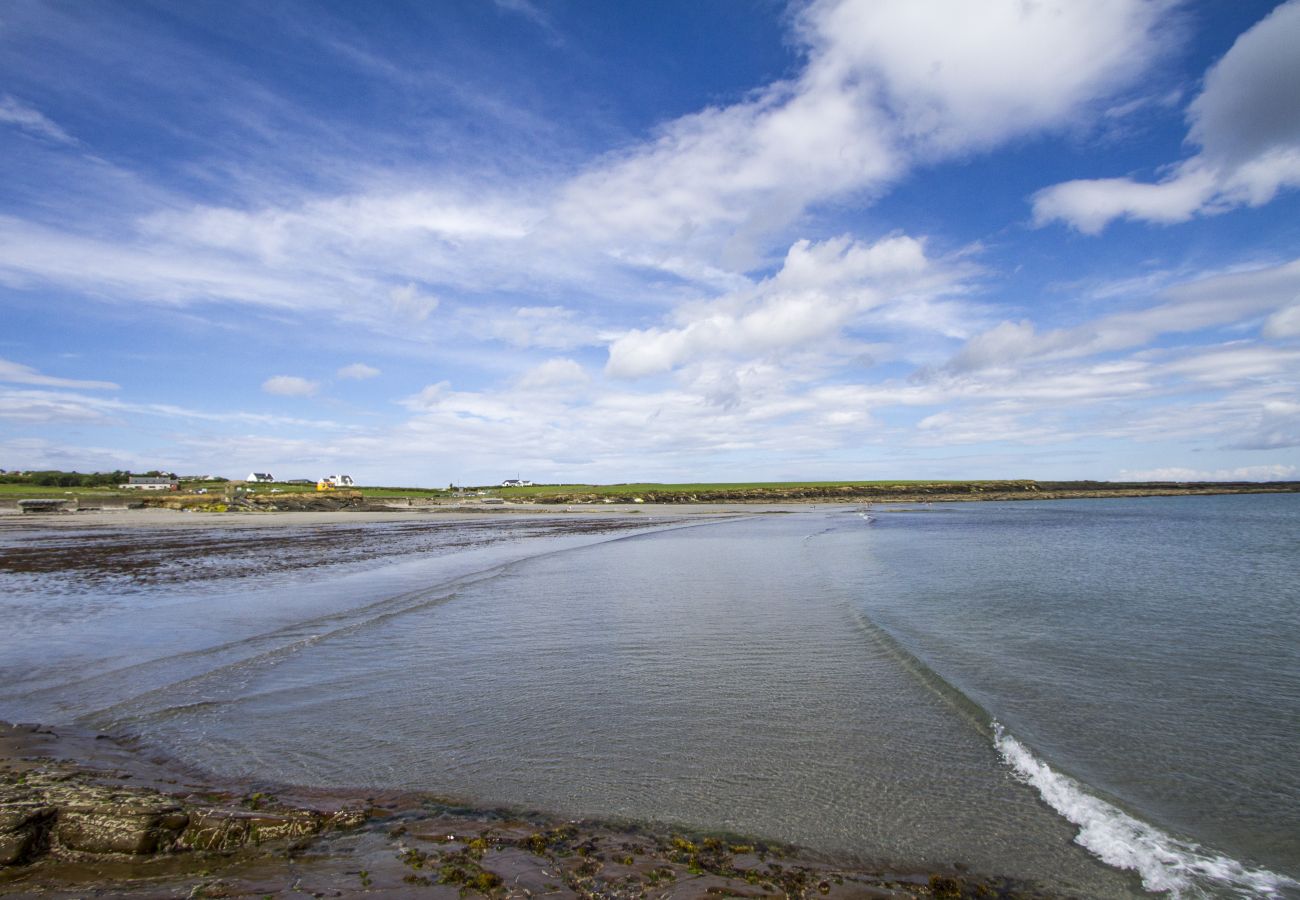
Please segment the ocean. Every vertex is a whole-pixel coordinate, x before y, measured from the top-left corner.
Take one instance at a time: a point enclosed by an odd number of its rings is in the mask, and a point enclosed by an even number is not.
[[[1231,496],[865,507],[831,506],[717,521],[645,516],[614,529],[562,521],[391,524],[191,532],[23,527],[0,530],[0,603],[9,626],[0,637],[0,717],[126,733],[218,775],[327,786],[416,788],[478,804],[727,832],[798,844],[864,865],[959,866],[1026,879],[1075,896],[1300,896],[1300,495]]]

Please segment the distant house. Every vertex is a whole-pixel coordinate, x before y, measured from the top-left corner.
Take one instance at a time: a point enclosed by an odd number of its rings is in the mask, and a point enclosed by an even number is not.
[[[274,482],[273,476],[269,473],[258,473],[254,472],[249,474],[245,480],[249,482],[258,483],[269,483]]]
[[[128,483],[119,485],[119,489],[142,490],[153,490],[157,491],[168,490],[175,490],[179,489],[179,483],[174,479],[162,477],[129,477]]]
[[[335,475],[328,475],[320,480],[336,487],[349,487],[355,484],[352,476],[341,474]]]
[[[534,483],[528,480],[516,479],[506,479],[501,483],[500,487],[515,487],[532,486]]]

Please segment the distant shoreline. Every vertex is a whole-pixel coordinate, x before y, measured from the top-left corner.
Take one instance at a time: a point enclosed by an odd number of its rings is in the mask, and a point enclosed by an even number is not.
[[[55,512],[23,512],[18,499],[0,499],[0,518],[53,523],[68,521],[72,512],[82,524],[98,513],[99,521],[136,525],[305,524],[323,520],[336,521],[340,512],[348,522],[391,521],[396,518],[481,519],[486,516],[549,515],[617,516],[640,515],[653,518],[665,515],[722,516],[796,512],[826,505],[1031,501],[1256,494],[1300,493],[1300,482],[1149,483],[1019,481],[1013,482],[831,483],[794,486],[714,487],[708,490],[682,490],[687,486],[665,485],[658,489],[599,494],[576,491],[522,497],[454,499],[413,496],[369,497],[359,491],[316,493],[252,494],[230,503],[218,497],[188,493],[161,493],[142,496],[100,495],[51,492],[48,499],[62,502]]]

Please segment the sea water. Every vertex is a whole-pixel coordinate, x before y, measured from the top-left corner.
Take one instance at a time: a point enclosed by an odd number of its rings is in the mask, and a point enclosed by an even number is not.
[[[834,507],[712,523],[675,523],[629,535],[545,536],[447,552],[451,538],[410,553],[295,570],[293,577],[261,579],[229,573],[223,586],[113,582],[41,593],[42,579],[0,573],[7,600],[25,625],[0,639],[0,716],[70,721],[137,736],[219,774],[303,783],[420,788],[472,802],[720,830],[797,843],[869,864],[967,867],[1026,878],[1078,895],[1291,896],[1300,872],[1300,772],[1295,745],[1300,733],[1300,496],[1279,495],[958,505],[876,509]],[[77,594],[91,612],[79,618],[67,598]],[[43,605],[58,611],[56,628],[38,615]],[[78,660],[97,677],[71,677]],[[118,623],[131,622],[125,649]],[[23,651],[44,641],[56,651]]]

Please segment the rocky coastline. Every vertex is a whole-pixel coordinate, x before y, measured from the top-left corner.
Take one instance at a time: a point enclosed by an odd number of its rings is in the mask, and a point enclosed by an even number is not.
[[[393,792],[342,792],[246,783],[222,783],[114,738],[60,728],[0,723],[0,895],[67,898],[92,896],[143,897],[406,896],[512,898],[753,898],[1052,897],[1030,885],[959,871],[902,871],[846,866],[805,851],[730,836],[690,834],[636,825],[561,821],[531,812],[468,809],[431,796]]]

